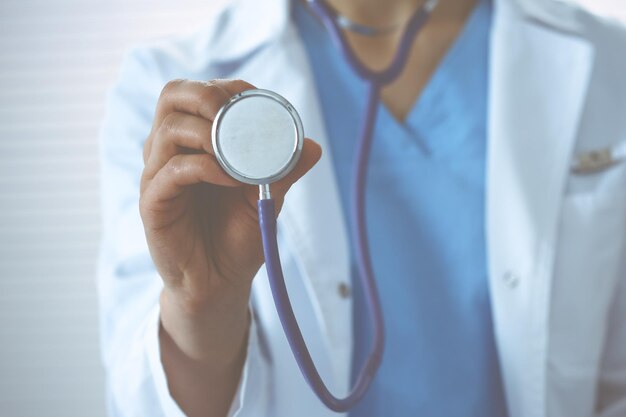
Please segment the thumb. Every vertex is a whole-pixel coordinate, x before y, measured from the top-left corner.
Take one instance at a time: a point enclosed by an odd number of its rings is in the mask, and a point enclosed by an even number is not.
[[[319,160],[322,154],[322,149],[320,145],[311,139],[305,138],[299,161],[294,168],[288,175],[277,182],[271,185],[271,191],[272,195],[276,201],[278,207],[282,206],[282,203],[285,195],[291,186],[309,171]]]

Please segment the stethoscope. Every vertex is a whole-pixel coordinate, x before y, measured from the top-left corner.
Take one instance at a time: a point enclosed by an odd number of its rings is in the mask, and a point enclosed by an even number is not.
[[[223,169],[234,178],[244,183],[258,185],[260,193],[257,207],[267,273],[277,312],[291,349],[305,379],[318,397],[330,409],[339,412],[348,411],[364,396],[381,363],[384,345],[384,323],[369,252],[365,216],[365,193],[366,173],[381,88],[395,79],[405,66],[413,40],[428,18],[438,0],[428,0],[412,15],[405,28],[397,52],[390,65],[384,71],[370,71],[355,55],[343,33],[342,28],[354,29],[363,34],[363,26],[352,24],[340,15],[323,0],[307,0],[309,6],[318,16],[356,73],[369,83],[369,88],[365,116],[357,149],[357,160],[353,174],[352,216],[351,233],[356,246],[356,262],[373,326],[374,343],[365,363],[359,374],[351,391],[346,398],[335,397],[325,385],[311,357],[292,309],[282,271],[277,244],[275,205],[270,192],[270,184],[286,176],[296,164],[302,151],[304,135],[301,119],[292,105],[283,97],[271,91],[259,89],[248,90],[231,97],[218,112],[213,122],[212,139],[216,157]]]

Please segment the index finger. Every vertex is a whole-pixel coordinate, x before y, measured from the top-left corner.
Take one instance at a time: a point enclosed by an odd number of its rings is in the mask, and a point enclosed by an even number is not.
[[[154,119],[153,129],[159,126],[168,114],[174,112],[179,112],[191,114],[213,121],[215,116],[223,104],[232,96],[242,91],[255,87],[250,84],[239,80],[227,80],[217,79],[208,81],[178,80],[172,80],[166,84],[161,93],[157,106]]]
[[[150,134],[144,144],[143,160],[145,164],[151,152],[154,134],[169,114],[175,112],[186,113],[202,117],[210,121],[214,120],[215,116],[223,104],[232,96],[244,90],[255,88],[253,85],[241,80],[216,79],[205,82],[179,79],[170,81],[164,86],[158,101]]]

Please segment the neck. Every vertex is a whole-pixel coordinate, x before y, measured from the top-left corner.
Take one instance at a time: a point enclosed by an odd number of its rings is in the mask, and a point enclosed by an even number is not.
[[[354,22],[375,28],[383,28],[397,25],[400,27],[406,22],[415,11],[424,4],[426,0],[326,0],[330,5],[342,15]],[[431,19],[444,21],[457,20],[463,20],[466,16],[466,12],[475,2],[475,0],[439,0],[436,10]]]
[[[473,7],[480,0],[440,0],[430,16],[428,22],[413,41],[407,65],[398,78],[382,90],[382,99],[396,118],[401,121],[406,115],[449,47],[460,32]],[[364,65],[373,70],[379,71],[387,67],[396,53],[405,23],[426,0],[325,0],[338,12],[353,22],[378,29],[397,26],[398,29],[381,36],[366,36],[350,31],[344,31],[351,48]]]
[[[384,1],[378,0],[352,0],[348,1],[342,0],[325,0],[341,14],[353,21],[365,25],[375,27],[383,27],[401,24],[419,7],[423,4],[425,0],[388,0]]]

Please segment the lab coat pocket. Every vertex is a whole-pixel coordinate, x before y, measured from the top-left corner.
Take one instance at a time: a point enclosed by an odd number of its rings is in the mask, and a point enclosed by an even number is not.
[[[570,168],[571,172],[571,176],[568,183],[567,194],[593,191],[598,188],[609,187],[616,182],[620,182],[623,179],[626,162],[626,140],[625,140],[612,145],[593,149],[582,150],[575,152]]]
[[[562,203],[558,245],[551,297],[549,362],[552,368],[563,375],[583,375],[596,372],[602,351],[602,342],[605,338],[606,322],[608,311],[620,271],[621,260],[624,255],[624,241],[626,233],[626,166],[620,164],[588,176],[572,175],[569,179],[568,189]]]

